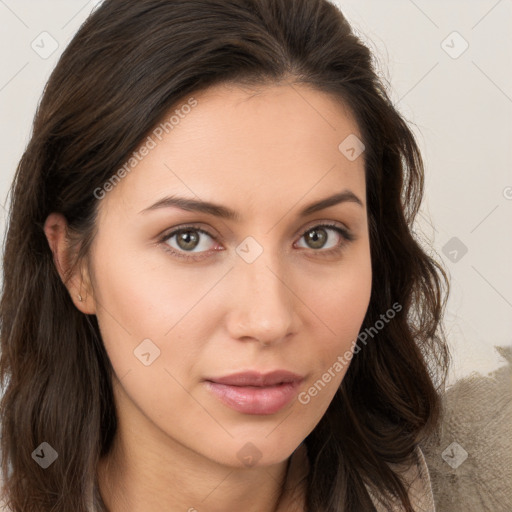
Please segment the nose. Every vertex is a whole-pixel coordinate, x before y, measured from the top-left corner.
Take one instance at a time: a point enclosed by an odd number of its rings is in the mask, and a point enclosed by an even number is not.
[[[271,251],[265,250],[254,262],[248,263],[242,259],[236,262],[232,275],[231,310],[229,316],[228,327],[229,333],[233,339],[257,341],[263,345],[268,346],[283,342],[297,327],[296,312],[295,307],[297,299],[292,291],[293,287],[288,282],[290,273],[283,270],[283,266],[278,259],[267,256]]]

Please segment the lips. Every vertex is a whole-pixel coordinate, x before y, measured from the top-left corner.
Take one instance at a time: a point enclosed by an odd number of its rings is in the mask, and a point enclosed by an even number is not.
[[[244,372],[216,378],[205,379],[206,388],[225,405],[239,412],[246,414],[252,414],[267,415],[276,413],[290,403],[297,393],[297,389],[304,379],[302,376],[285,370],[277,370],[265,374],[255,371]]]
[[[254,371],[240,373],[218,378],[206,379],[213,382],[233,386],[250,386],[261,387],[272,386],[283,383],[290,383],[302,380],[301,376],[285,370],[278,370],[264,374]]]

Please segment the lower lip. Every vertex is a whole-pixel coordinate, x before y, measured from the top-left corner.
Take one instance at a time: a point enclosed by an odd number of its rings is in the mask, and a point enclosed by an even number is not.
[[[278,385],[265,387],[237,386],[221,384],[210,381],[206,381],[207,386],[210,391],[227,406],[241,413],[257,415],[267,415],[276,413],[282,409],[293,400],[296,395],[297,389],[300,383],[299,381],[284,383]]]

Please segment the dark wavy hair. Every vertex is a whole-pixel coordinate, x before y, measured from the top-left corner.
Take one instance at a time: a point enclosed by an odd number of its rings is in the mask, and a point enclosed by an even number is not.
[[[366,486],[382,495],[398,497],[406,512],[413,512],[406,486],[388,463],[408,462],[416,446],[436,429],[442,414],[440,395],[445,385],[450,358],[441,321],[450,285],[443,267],[423,249],[412,227],[424,194],[424,170],[421,155],[412,131],[392,103],[378,73],[370,50],[359,40],[338,8],[326,0],[107,0],[88,17],[62,55],[47,84],[35,116],[31,138],[20,161],[13,181],[3,263],[3,293],[0,306],[1,336],[0,378],[4,391],[1,402],[1,448],[5,498],[14,512],[86,512],[91,495],[98,510],[106,510],[99,493],[96,471],[99,459],[109,452],[116,433],[117,421],[111,381],[113,370],[102,341],[95,315],[83,315],[74,305],[56,267],[42,226],[50,212],[63,213],[68,223],[74,264],[86,261],[96,230],[98,200],[92,192],[109,180],[172,107],[190,95],[215,84],[262,85],[288,82],[307,84],[340,100],[355,116],[366,150],[364,154],[373,282],[370,302],[362,328],[371,328],[394,301],[404,308],[378,335],[355,355],[340,387],[318,425],[305,439],[311,469],[307,477],[306,502],[307,512],[374,511]],[[44,472],[30,455],[45,440],[62,455]]]

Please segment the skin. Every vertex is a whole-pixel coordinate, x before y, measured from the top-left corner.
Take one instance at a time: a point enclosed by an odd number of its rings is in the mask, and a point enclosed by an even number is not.
[[[78,310],[97,316],[104,343],[115,372],[113,383],[119,426],[113,450],[98,466],[101,493],[111,511],[255,512],[303,510],[301,491],[281,493],[291,455],[322,418],[348,367],[344,366],[306,406],[296,399],[278,413],[267,415],[242,414],[226,406],[208,391],[203,379],[253,369],[265,372],[283,368],[305,376],[298,392],[306,392],[356,340],[369,304],[371,288],[371,267],[363,155],[351,162],[337,148],[349,134],[361,135],[348,109],[329,95],[304,85],[286,83],[261,87],[255,93],[234,85],[219,85],[193,96],[199,103],[99,204],[98,231],[86,265],[81,265],[65,283]],[[242,218],[239,222],[171,207],[138,213],[169,194],[215,202],[238,211]],[[69,264],[65,219],[60,214],[51,214],[44,227],[62,277]],[[351,190],[363,203],[344,202],[301,218],[297,214],[306,205],[345,190]],[[193,222],[212,236],[199,233],[199,246],[179,244],[177,236],[158,242],[164,235]],[[332,228],[319,229],[326,240],[315,245],[303,235],[326,221],[348,229],[356,239],[348,243]],[[160,348],[160,356],[146,367],[133,352],[147,338]],[[235,251],[250,235],[264,251],[250,264]],[[255,446],[260,459],[249,468],[236,455],[249,441]],[[187,254],[202,255],[200,261],[188,261],[170,254],[165,247]],[[345,242],[339,253],[321,255]],[[298,481],[290,474],[287,484]]]

